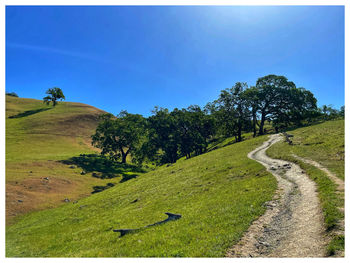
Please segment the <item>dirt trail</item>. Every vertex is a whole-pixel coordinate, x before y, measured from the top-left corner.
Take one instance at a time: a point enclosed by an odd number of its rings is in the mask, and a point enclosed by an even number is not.
[[[298,156],[294,154],[293,153],[293,157],[302,161],[308,164],[312,165],[326,173],[326,174],[337,186],[337,190],[341,192],[345,191],[344,190],[344,181],[339,178],[322,165],[319,163],[315,161]]]
[[[315,161],[305,158],[293,154],[293,157],[300,160],[305,163],[312,165],[317,168],[324,172],[337,186],[337,191],[343,196],[344,196],[344,192],[345,186],[344,181],[339,178],[333,173],[331,172],[325,167],[319,163]],[[345,224],[344,219],[343,219],[338,222],[337,223],[337,228],[333,229],[332,233],[336,235],[344,235],[345,229]],[[343,213],[344,213],[344,207],[338,207],[339,211]],[[341,254],[339,255],[342,257],[345,255]]]
[[[253,223],[239,242],[227,252],[227,257],[324,257],[326,241],[323,234],[324,233],[323,218],[318,199],[315,184],[305,173],[299,166],[293,163],[281,160],[269,158],[266,154],[266,149],[283,138],[277,134],[270,137],[264,144],[248,154],[248,157],[261,163],[275,176],[278,182],[278,190],[274,199],[266,204],[267,208],[265,214],[255,221]]]

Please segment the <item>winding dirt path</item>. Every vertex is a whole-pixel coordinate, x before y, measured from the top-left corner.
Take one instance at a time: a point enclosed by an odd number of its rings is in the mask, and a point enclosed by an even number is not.
[[[325,173],[337,186],[337,192],[343,196],[344,196],[345,185],[344,181],[339,178],[325,167],[316,161],[301,157],[294,154],[292,156],[297,159],[301,160],[303,162],[311,165],[319,169]],[[345,229],[345,224],[344,219],[343,219],[338,222],[337,223],[337,228],[333,229],[332,232],[336,235],[344,235]],[[339,211],[343,213],[344,213],[344,206],[340,207],[338,207]],[[341,254],[338,256],[343,257],[344,255],[345,254]]]
[[[248,154],[249,158],[257,161],[265,166],[269,172],[273,174],[278,182],[278,189],[273,200],[266,204],[267,208],[266,213],[256,220],[237,244],[227,252],[227,257],[324,257],[326,241],[324,237],[324,233],[323,218],[318,199],[315,184],[298,165],[285,161],[271,158],[266,155],[266,150],[272,145],[282,139],[281,135],[277,134],[271,136],[268,141]]]
[[[344,192],[344,187],[345,189],[344,182],[344,181],[339,178],[325,167],[316,161],[301,157],[294,154],[292,156],[295,158],[300,160],[308,164],[312,165],[326,173],[326,174],[337,186],[337,190],[340,192]]]

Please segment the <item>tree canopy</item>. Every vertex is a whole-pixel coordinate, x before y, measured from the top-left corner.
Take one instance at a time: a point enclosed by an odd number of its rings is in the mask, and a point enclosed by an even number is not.
[[[127,154],[136,154],[141,145],[145,127],[145,120],[140,114],[131,114],[125,111],[121,111],[117,117],[115,117],[111,114],[104,114],[100,116],[100,121],[94,135],[92,135],[92,144],[102,150],[101,154],[109,156],[112,160],[121,160],[122,163],[126,163]]]
[[[52,88],[51,88],[46,91],[46,94],[48,94],[48,96],[44,97],[43,100],[48,106],[51,101],[53,104],[53,106],[56,106],[57,102],[57,100],[65,100],[65,97],[62,90],[60,88],[56,87]]]
[[[175,108],[172,112],[165,108],[155,107],[150,117],[145,118],[137,114],[131,114],[123,111],[116,117],[110,114],[105,114],[101,116],[96,132],[92,137],[94,146],[102,149],[102,154],[107,155],[111,158],[126,163],[126,158],[130,153],[133,161],[140,163],[147,159],[158,164],[173,163],[183,156],[187,158],[206,152],[210,141],[234,136],[237,142],[244,140],[243,132],[253,132],[253,136],[266,134],[266,122],[278,132],[292,126],[301,126],[316,120],[326,120],[340,117],[344,117],[344,107],[339,111],[328,106],[318,109],[316,99],[312,93],[302,87],[298,88],[294,83],[283,76],[268,75],[258,79],[255,86],[248,87],[246,82],[237,82],[234,86],[221,91],[217,99],[208,103],[203,109],[196,104],[182,109]]]

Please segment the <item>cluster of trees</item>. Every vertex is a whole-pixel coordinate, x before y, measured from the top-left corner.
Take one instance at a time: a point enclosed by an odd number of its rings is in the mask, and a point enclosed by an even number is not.
[[[102,150],[101,154],[106,155],[115,160],[121,160],[122,163],[126,163],[126,158],[130,153],[133,162],[141,163],[146,159],[158,163],[174,163],[181,155],[190,158],[192,154],[200,154],[206,151],[209,138],[215,134],[213,117],[208,115],[198,106],[191,106],[186,109],[175,109],[171,112],[166,109],[155,107],[152,117],[146,118],[138,114],[133,114],[123,111],[115,117],[111,114],[104,114],[100,116],[100,121],[95,133],[92,137],[92,144]]]
[[[219,127],[226,136],[236,136],[238,141],[242,141],[242,131],[252,130],[255,137],[258,129],[258,134],[262,136],[265,132],[264,128],[267,121],[275,128],[276,132],[284,128],[291,126],[300,126],[305,121],[310,122],[317,112],[317,101],[311,92],[303,88],[297,88],[294,83],[290,81],[284,76],[268,75],[257,80],[256,86],[250,87],[245,83],[238,82],[232,88],[221,91],[219,98],[213,102],[206,105],[206,108],[215,116],[219,123]]]
[[[344,118],[345,114],[345,108],[343,105],[339,110],[332,108],[332,106],[331,105],[325,106],[327,105],[323,105],[321,109],[320,107],[318,113],[320,119],[326,120],[330,120],[340,118]]]
[[[92,145],[102,149],[102,154],[106,155],[125,164],[127,156],[131,155],[134,162],[140,163],[146,159],[158,163],[174,163],[179,157],[186,156],[186,158],[205,152],[211,139],[219,137],[235,137],[237,142],[243,140],[242,132],[252,132],[254,136],[266,134],[266,126],[267,121],[278,132],[288,127],[295,126],[300,126],[311,122],[318,118],[327,119],[344,116],[344,107],[340,112],[326,106],[321,109],[317,109],[317,100],[311,92],[303,88],[297,88],[295,84],[283,76],[269,75],[258,79],[255,86],[248,87],[247,83],[238,82],[231,88],[222,90],[218,98],[212,102],[208,103],[203,109],[196,105],[192,105],[185,109],[175,109],[171,112],[167,109],[155,107],[150,117],[146,118],[137,114],[133,114],[123,111],[115,117],[111,114],[105,114],[100,117],[100,122],[92,139]]]

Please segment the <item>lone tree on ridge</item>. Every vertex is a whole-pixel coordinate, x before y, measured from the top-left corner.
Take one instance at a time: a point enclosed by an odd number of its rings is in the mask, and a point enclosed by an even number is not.
[[[44,97],[43,100],[48,106],[52,100],[53,106],[56,106],[57,102],[58,99],[63,100],[61,99],[65,100],[65,97],[61,89],[57,87],[53,87],[55,88],[51,88],[46,91],[46,94],[48,94],[48,96]]]

